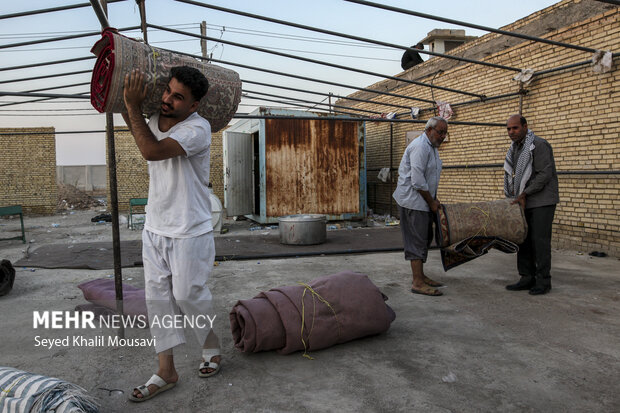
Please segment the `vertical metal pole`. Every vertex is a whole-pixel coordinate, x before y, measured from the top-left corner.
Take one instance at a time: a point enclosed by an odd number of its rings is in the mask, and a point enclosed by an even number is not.
[[[102,0],[102,4],[103,3],[106,10],[106,12],[101,8],[103,7],[99,4],[98,0],[90,0],[90,2],[97,17],[103,29],[110,27],[110,26],[107,19],[107,5],[106,0]]]
[[[146,15],[145,4],[144,0],[137,0],[137,1],[139,8],[140,15],[141,21],[141,29],[143,36],[144,41],[147,45],[148,43],[147,28],[146,19]]]
[[[206,59],[207,57],[207,40],[203,37],[206,37],[206,21],[202,21],[200,27],[200,32],[202,37],[200,41],[202,54],[202,57]]]
[[[123,296],[121,259],[120,236],[118,209],[118,196],[115,149],[113,113],[106,113],[106,132],[108,148],[108,168],[110,187],[110,201],[112,220],[113,244],[114,266],[116,301],[117,312],[122,316],[124,315]],[[122,322],[119,327],[118,334],[120,338],[124,338],[124,328]]]
[[[393,124],[394,123],[390,122],[390,157],[389,172],[390,190],[389,194],[390,204],[390,216],[392,216],[393,204],[392,199],[393,199],[391,195],[393,192]]]
[[[329,112],[330,114],[333,113],[332,106],[332,102],[331,97],[332,99],[332,94],[333,93],[329,92],[329,97],[328,95],[329,101],[328,100],[329,104]]]
[[[110,191],[110,196],[109,205],[111,208],[113,240],[114,274],[115,284],[116,306],[117,312],[122,318],[124,314],[121,261],[120,236],[118,212],[118,197],[116,167],[115,147],[113,114],[106,111],[106,135],[108,150],[107,156]],[[100,6],[96,0],[90,0],[93,7],[98,15],[97,9],[103,7],[103,12],[107,17],[107,1],[103,0]],[[121,322],[117,333],[120,338],[124,338],[124,329],[123,324]],[[109,27],[100,19],[102,25],[102,29]]]

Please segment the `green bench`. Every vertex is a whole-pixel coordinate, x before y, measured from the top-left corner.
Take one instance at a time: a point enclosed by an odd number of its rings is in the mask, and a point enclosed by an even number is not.
[[[19,215],[20,219],[22,236],[20,236],[5,238],[0,238],[0,240],[10,240],[21,239],[23,243],[26,243],[22,209],[20,205],[16,205],[13,206],[0,207],[0,216],[6,216]]]
[[[128,224],[128,228],[134,229],[135,224],[133,220],[133,214],[145,214],[145,208],[144,208],[147,204],[149,198],[131,198],[129,204],[130,205],[129,209]],[[134,207],[140,207],[141,212],[134,212]]]

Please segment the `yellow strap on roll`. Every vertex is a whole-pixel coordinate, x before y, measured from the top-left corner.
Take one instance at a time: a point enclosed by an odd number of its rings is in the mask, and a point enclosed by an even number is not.
[[[302,285],[304,288],[301,299],[302,312],[301,331],[301,340],[304,346],[304,352],[302,356],[311,360],[314,360],[307,352],[307,345],[304,339],[305,317],[305,305],[304,298],[307,291],[311,292],[313,300],[313,317],[311,326],[310,330],[308,334],[309,339],[314,326],[314,321],[316,314],[316,299],[317,299],[324,303],[332,312],[338,326],[338,335],[340,336],[341,327],[335,311],[329,302],[322,297],[312,287],[307,284],[302,282],[298,282],[298,284]]]

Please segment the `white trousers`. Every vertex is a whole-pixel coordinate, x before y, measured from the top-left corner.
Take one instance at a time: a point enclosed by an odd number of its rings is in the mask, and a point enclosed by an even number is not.
[[[143,243],[143,259],[145,282],[145,293],[151,334],[155,340],[155,351],[159,353],[186,342],[183,327],[192,328],[196,335],[199,345],[203,345],[210,330],[210,324],[207,316],[213,319],[214,315],[210,314],[212,297],[207,282],[213,267],[215,255],[213,232],[191,238],[169,238],[144,230],[142,235]]]

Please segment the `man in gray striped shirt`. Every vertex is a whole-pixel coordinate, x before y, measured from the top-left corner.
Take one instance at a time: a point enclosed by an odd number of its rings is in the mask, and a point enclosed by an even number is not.
[[[423,265],[427,258],[428,248],[432,240],[432,226],[434,215],[441,204],[437,199],[437,190],[439,183],[442,165],[437,149],[445,139],[448,127],[447,121],[440,117],[433,117],[427,121],[424,133],[410,143],[405,150],[399,168],[398,184],[393,196],[399,207],[400,219],[400,225],[403,237],[405,259],[410,261],[413,279],[411,291],[415,293],[433,296],[443,295],[437,288],[443,284],[431,279],[424,274]]]

